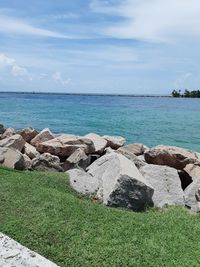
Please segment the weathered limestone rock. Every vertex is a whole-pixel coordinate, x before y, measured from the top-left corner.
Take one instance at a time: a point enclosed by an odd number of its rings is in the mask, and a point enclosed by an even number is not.
[[[6,147],[15,149],[20,151],[21,152],[24,147],[25,143],[24,139],[20,136],[20,135],[16,134],[2,140],[0,140],[0,147]]]
[[[181,170],[183,170],[187,164],[194,163],[200,161],[200,154],[189,150],[177,147],[171,146],[169,146],[159,145],[145,152],[145,159],[147,163],[151,164],[164,165],[172,167]]]
[[[32,160],[32,166],[31,166],[33,170],[42,171],[52,171],[56,172],[57,171],[62,172],[63,170],[61,166],[60,165],[60,159],[56,156],[54,156],[48,153],[45,153],[37,157]]]
[[[154,189],[153,199],[154,205],[155,207],[159,207],[161,208],[165,206],[166,205],[184,205],[184,193],[181,187],[181,182],[176,169],[166,166],[153,165],[149,164],[151,165],[146,165],[140,169],[141,172],[147,181],[151,184]]]
[[[138,157],[128,148],[126,147],[128,146],[125,146],[120,148],[116,151],[119,153],[123,155],[134,163],[138,169],[139,169],[147,164],[146,163],[144,160],[142,160]]]
[[[149,149],[143,144],[135,143],[133,144],[131,144],[124,146],[124,150],[125,148],[127,152],[128,151],[136,155],[137,156],[141,156],[139,155],[145,154],[143,153]]]
[[[19,170],[24,170],[25,168],[25,163],[24,158],[22,153],[17,150],[16,150],[9,148],[4,147],[0,147],[0,166],[2,166]]]
[[[58,267],[57,265],[38,254],[34,252],[23,246],[14,240],[5,235],[1,233],[0,234],[0,266],[3,267]]]
[[[42,153],[46,152],[55,155],[59,156],[64,157],[70,156],[72,154],[79,148],[81,149],[87,154],[94,152],[94,146],[93,142],[89,139],[83,137],[72,135],[63,135],[48,141],[42,143],[37,146],[37,150]]]
[[[184,192],[185,198],[185,202],[186,206],[191,207],[192,210],[195,210],[198,205],[199,200],[198,195],[198,194],[200,187],[200,177],[198,178],[197,178],[186,188]]]
[[[31,170],[32,161],[31,160],[26,154],[22,154],[24,159],[24,169],[27,170]]]
[[[40,154],[36,149],[35,147],[28,143],[26,143],[24,147],[24,154],[25,154],[31,159],[32,159],[39,156]]]
[[[25,141],[29,143],[34,137],[37,137],[35,136],[39,134],[38,133],[34,128],[30,127],[29,128],[25,128],[18,132],[18,134],[20,134],[23,138]]]
[[[66,171],[73,168],[80,168],[85,170],[90,164],[90,159],[85,153],[83,149],[78,148],[75,152],[68,157],[62,166],[64,170],[65,171]]]
[[[91,133],[84,136],[84,137],[92,141],[94,145],[95,151],[94,149],[93,153],[102,154],[104,151],[107,145],[107,141],[105,139],[98,135],[94,133]]]
[[[82,170],[78,169],[73,169],[66,172],[69,175],[70,179],[70,184],[74,190],[82,194],[86,195],[92,195],[96,194],[98,189],[99,189],[99,180],[94,177],[88,173]]]
[[[125,157],[119,153],[114,152],[104,156],[97,160],[91,165],[88,168],[88,173],[92,175],[96,179],[99,181],[99,189],[97,193],[97,197],[102,200],[104,204],[110,206],[127,208],[135,211],[139,211],[143,210],[148,206],[153,206],[152,197],[154,191],[150,184],[144,178],[133,163]]]
[[[16,134],[16,132],[14,128],[7,128],[4,132],[1,137],[1,139],[4,139],[12,136]]]
[[[124,138],[120,136],[112,136],[104,135],[103,137],[107,142],[107,146],[112,148],[113,149],[117,149],[121,147],[125,144],[126,141],[125,138]]]
[[[0,135],[4,133],[6,129],[5,129],[4,125],[0,124]]]
[[[32,139],[30,143],[34,146],[37,147],[40,143],[50,140],[54,138],[54,136],[48,128],[46,128],[44,129]]]
[[[200,178],[200,163],[199,165],[195,164],[188,164],[184,169],[185,172],[191,177],[193,181],[198,178]]]

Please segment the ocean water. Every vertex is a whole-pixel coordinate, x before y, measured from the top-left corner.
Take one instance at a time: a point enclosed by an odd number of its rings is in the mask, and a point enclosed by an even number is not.
[[[191,149],[200,152],[200,99],[181,99],[162,97],[135,97],[113,96],[100,96],[45,94],[28,94],[0,93],[0,122],[9,127],[13,127],[17,129],[30,126],[34,127],[39,130],[48,127],[55,133],[71,133],[81,135],[91,132],[95,132],[102,135],[120,135],[125,137],[128,143],[139,142],[151,147],[159,144],[174,145]]]

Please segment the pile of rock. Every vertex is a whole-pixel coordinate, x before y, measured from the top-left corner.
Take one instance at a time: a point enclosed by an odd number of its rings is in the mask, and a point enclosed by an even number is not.
[[[185,205],[189,207],[194,211],[200,211],[200,154],[186,149],[176,147],[159,145],[151,149],[142,144],[133,144],[125,145],[125,138],[118,136],[102,136],[92,133],[82,136],[67,134],[53,134],[49,129],[45,129],[39,133],[34,128],[28,128],[17,131],[11,128],[6,128],[0,124],[0,165],[20,170],[30,170],[45,171],[66,172],[69,174],[71,186],[79,193],[89,195],[109,206],[127,208],[136,211],[144,210],[148,207],[158,207],[162,208],[166,205]]]

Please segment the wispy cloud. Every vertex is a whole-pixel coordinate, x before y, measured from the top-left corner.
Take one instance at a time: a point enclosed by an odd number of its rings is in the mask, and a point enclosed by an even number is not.
[[[76,39],[79,37],[67,35],[49,30],[44,29],[39,27],[36,27],[28,23],[16,18],[4,16],[0,15],[0,32],[5,33],[3,34],[8,34],[12,33],[17,34],[22,34],[39,36],[44,37],[58,38],[71,39]]]
[[[64,86],[66,86],[70,83],[70,79],[65,79],[63,78],[61,73],[57,71],[58,72],[53,73],[52,78],[54,81]]]
[[[102,13],[111,16],[117,16],[121,17],[120,22],[113,23],[109,23],[104,32],[106,35],[118,38],[131,39],[136,39],[154,42],[170,42],[180,37],[191,36],[195,36],[199,38],[200,30],[200,0],[170,0],[166,1],[154,0],[120,0],[116,2],[112,1],[108,1],[92,0],[90,6],[93,12]]]

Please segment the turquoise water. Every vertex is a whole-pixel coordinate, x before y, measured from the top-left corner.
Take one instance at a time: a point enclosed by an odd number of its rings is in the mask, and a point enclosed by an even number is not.
[[[34,127],[39,130],[48,127],[55,133],[63,132],[83,135],[89,132],[95,132],[100,134],[119,135],[126,137],[128,143],[133,142],[140,142],[150,146],[161,144],[175,145],[192,149],[200,152],[200,99],[181,99],[158,97],[131,97],[107,96],[60,95],[40,94],[14,94],[0,93],[0,122],[10,127],[19,128],[30,126]]]

